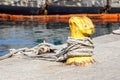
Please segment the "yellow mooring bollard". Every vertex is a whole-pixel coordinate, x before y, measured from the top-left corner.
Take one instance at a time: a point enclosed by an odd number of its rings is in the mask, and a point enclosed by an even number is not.
[[[78,40],[77,46],[80,46],[75,49],[74,47],[74,51],[70,53],[70,54],[66,61],[66,64],[69,65],[73,64],[79,66],[86,66],[90,64],[92,64],[96,61],[92,58],[92,53],[94,53],[90,50],[89,52],[89,49],[93,49],[95,47],[92,45],[92,41],[91,43],[89,36],[93,34],[94,32],[95,34],[95,29],[93,24],[91,20],[87,17],[72,17],[69,19],[70,33],[70,37],[75,40]],[[76,52],[79,47],[79,49],[77,53],[76,54],[75,50]],[[72,41],[69,43],[73,44]],[[78,53],[80,50],[80,54]],[[89,44],[91,45],[86,45]],[[85,48],[86,46],[86,50]],[[82,55],[81,53],[82,51]]]

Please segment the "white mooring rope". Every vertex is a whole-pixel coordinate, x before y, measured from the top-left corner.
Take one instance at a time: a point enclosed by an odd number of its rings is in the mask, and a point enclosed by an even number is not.
[[[38,58],[43,60],[56,61],[63,61],[72,56],[91,56],[93,55],[93,51],[94,47],[92,42],[90,38],[87,37],[79,39],[69,37],[67,41],[67,47],[61,49],[61,50],[57,48],[58,47],[54,45],[49,43],[44,42],[32,48],[22,48],[17,50],[13,49],[10,49],[10,53],[4,56],[0,57],[0,61],[1,60],[14,56],[13,55],[19,54],[17,53],[22,54],[23,54],[28,57],[33,58]]]

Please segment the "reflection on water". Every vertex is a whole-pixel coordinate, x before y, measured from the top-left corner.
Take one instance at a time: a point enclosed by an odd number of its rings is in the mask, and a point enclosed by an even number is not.
[[[109,34],[114,30],[119,29],[120,25],[120,23],[95,23],[96,33],[92,36],[94,37],[103,35],[108,34]]]
[[[27,47],[29,48],[34,46],[40,43],[44,40],[47,42],[51,43],[56,45],[61,44],[66,42],[67,38],[69,35],[69,28],[68,24],[59,23],[49,24],[45,23],[47,24],[33,25],[26,26],[22,25],[1,25],[0,28],[0,56],[1,56],[8,53],[9,49],[13,48],[17,49],[20,48]],[[95,23],[96,31],[96,33],[91,37],[94,37],[107,34],[111,33],[112,31],[119,28],[120,24],[118,23]]]

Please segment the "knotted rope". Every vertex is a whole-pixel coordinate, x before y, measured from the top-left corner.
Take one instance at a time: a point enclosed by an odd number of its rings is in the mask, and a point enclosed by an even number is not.
[[[32,48],[22,48],[17,50],[13,49],[10,49],[10,53],[4,56],[0,57],[0,61],[1,60],[14,56],[13,55],[19,54],[23,54],[28,57],[33,58],[38,58],[43,60],[56,61],[63,61],[72,56],[92,56],[93,54],[93,49],[94,47],[92,42],[90,38],[87,37],[79,39],[69,37],[67,41],[67,45],[66,47],[61,49],[61,50],[57,48],[58,47],[54,45],[49,43],[44,42]]]
[[[92,42],[90,38],[87,37],[78,39],[77,38],[73,38],[69,37],[67,41],[67,45],[68,43],[67,47],[60,51],[56,53],[57,58],[58,56],[57,61],[63,61],[70,57],[79,56],[92,56],[93,55],[93,51],[94,47]]]

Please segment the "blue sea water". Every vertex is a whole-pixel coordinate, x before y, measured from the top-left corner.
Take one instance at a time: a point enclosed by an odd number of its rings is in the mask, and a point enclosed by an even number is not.
[[[9,53],[9,49],[15,48],[16,49],[27,47],[29,48],[33,47],[38,44],[42,42],[44,41],[42,40],[44,40],[49,43],[51,43],[57,45],[62,44],[66,42],[67,38],[69,35],[69,26],[68,24],[60,23],[53,23],[55,24],[51,23],[52,24],[44,23],[46,24],[30,25],[14,25],[16,24],[12,25],[0,25],[0,56],[2,56],[8,53]],[[109,34],[114,30],[119,28],[120,24],[118,23],[95,23],[96,32],[92,37],[100,36],[102,35]]]

